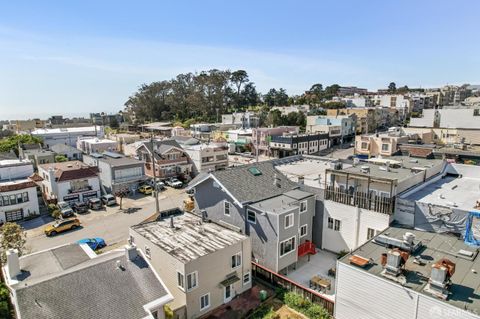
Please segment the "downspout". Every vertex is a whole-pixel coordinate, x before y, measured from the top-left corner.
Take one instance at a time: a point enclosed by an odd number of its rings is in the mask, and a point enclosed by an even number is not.
[[[356,207],[356,224],[355,235],[354,248],[350,250],[352,251],[358,247],[359,238],[360,220],[360,208],[358,207]]]

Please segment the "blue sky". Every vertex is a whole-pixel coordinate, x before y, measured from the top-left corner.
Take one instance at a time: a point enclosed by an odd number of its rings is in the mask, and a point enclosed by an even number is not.
[[[480,84],[480,47],[478,23],[479,1],[414,0],[354,1],[258,1],[84,1],[0,1],[0,119],[65,114],[86,114],[91,111],[119,111],[128,97],[143,83],[171,78],[178,73],[211,69],[245,69],[260,91],[266,92],[271,87],[284,87],[290,95],[301,93],[315,83],[353,85],[374,89],[385,87],[391,81],[412,87],[424,87],[463,83]]]

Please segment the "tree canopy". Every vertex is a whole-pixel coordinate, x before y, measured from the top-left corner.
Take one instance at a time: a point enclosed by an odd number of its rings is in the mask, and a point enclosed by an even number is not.
[[[17,249],[20,255],[22,255],[26,241],[26,233],[22,227],[19,224],[7,222],[2,226],[0,236],[1,259],[4,261],[6,260],[6,251],[9,249]]]
[[[42,140],[40,138],[36,137],[26,134],[23,134],[19,135],[14,135],[1,139],[0,140],[0,152],[9,152],[13,150],[18,154],[18,145],[21,144],[35,144],[42,143]]]

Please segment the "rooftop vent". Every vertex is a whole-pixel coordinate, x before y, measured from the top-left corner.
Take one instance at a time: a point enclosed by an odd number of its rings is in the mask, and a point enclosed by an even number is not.
[[[370,172],[370,167],[365,165],[366,166],[361,166],[361,172],[365,174],[369,174]]]
[[[404,275],[403,277],[403,272],[405,264],[408,259],[410,254],[397,248],[391,250],[386,254],[382,254],[381,262],[384,269],[381,274],[385,277],[392,280],[397,282],[403,285],[406,284],[406,279]]]
[[[448,259],[444,258],[432,265],[431,276],[428,283],[425,287],[424,290],[432,295],[444,300],[448,299],[448,290],[451,284],[451,278],[455,272],[455,268],[456,264]]]
[[[276,173],[274,174],[274,178],[273,185],[279,187],[280,187],[280,179]]]
[[[397,248],[403,251],[413,253],[419,249],[423,245],[420,241],[415,243],[415,235],[407,232],[403,235],[403,239],[399,239],[387,236],[382,234],[377,236],[373,240],[374,243],[390,248]]]

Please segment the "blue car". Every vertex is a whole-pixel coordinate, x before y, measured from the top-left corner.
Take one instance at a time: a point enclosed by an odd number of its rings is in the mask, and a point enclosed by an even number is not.
[[[78,241],[76,242],[79,244],[88,244],[89,247],[93,250],[101,249],[102,248],[106,246],[104,239],[100,238],[86,238]]]

